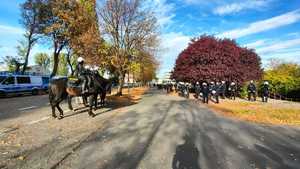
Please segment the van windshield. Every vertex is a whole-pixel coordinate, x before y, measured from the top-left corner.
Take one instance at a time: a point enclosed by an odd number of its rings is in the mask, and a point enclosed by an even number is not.
[[[8,76],[10,77],[5,78],[5,80],[3,80],[2,84],[7,85],[15,84],[14,80],[16,79],[12,76]]]
[[[6,80],[6,76],[0,76],[0,84],[5,78]]]

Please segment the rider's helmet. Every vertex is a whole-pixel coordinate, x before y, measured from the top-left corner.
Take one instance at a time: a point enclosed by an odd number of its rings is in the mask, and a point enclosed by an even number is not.
[[[85,67],[84,67],[86,70],[90,70],[91,66],[90,68],[90,65],[85,65]]]
[[[196,84],[199,85],[199,82],[197,80]]]
[[[255,82],[253,81],[252,79],[250,82],[251,84]]]
[[[98,71],[99,67],[98,66],[94,66],[93,69],[93,71]]]
[[[231,85],[235,85],[235,83],[233,82],[231,82]]]
[[[80,56],[77,60],[78,63],[83,63],[84,61],[85,60],[81,57]]]
[[[264,82],[265,85],[269,85],[269,82],[267,81]]]

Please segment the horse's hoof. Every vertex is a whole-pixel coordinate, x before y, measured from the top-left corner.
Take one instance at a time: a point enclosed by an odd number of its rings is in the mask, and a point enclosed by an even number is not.
[[[97,116],[93,113],[89,113],[89,116],[93,117]]]
[[[53,115],[52,114],[52,118],[56,119],[58,117]]]
[[[64,116],[59,116],[58,120],[59,119],[60,120],[64,118]]]

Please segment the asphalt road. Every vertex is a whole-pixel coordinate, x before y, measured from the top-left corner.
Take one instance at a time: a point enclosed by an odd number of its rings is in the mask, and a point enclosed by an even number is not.
[[[0,99],[0,127],[7,128],[14,123],[19,123],[20,127],[3,135],[0,139],[7,141],[11,137],[15,138],[9,144],[0,146],[0,160],[5,162],[0,164],[0,168],[26,168],[30,169],[41,168],[81,169],[85,168],[90,169],[219,169],[300,169],[300,129],[295,127],[261,125],[230,119],[216,114],[203,105],[195,101],[167,95],[158,90],[150,90],[139,103],[131,106],[113,109],[109,108],[98,110],[96,118],[89,118],[86,113],[67,113],[68,117],[60,121],[48,118],[50,112],[46,102],[44,96],[23,97],[24,102],[20,103],[17,98],[11,98],[6,101]],[[10,99],[16,99],[8,109],[1,106],[10,104]],[[23,110],[22,108],[30,107],[34,102],[36,107]],[[15,146],[18,142],[22,146]],[[2,113],[7,111],[11,113]]]

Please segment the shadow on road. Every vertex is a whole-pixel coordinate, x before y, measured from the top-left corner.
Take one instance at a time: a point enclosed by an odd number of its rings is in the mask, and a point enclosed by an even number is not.
[[[195,138],[193,138],[188,134],[184,136],[184,143],[176,147],[176,153],[173,158],[172,167],[172,169],[200,169],[200,167],[198,161],[199,156],[199,152],[194,142]]]

